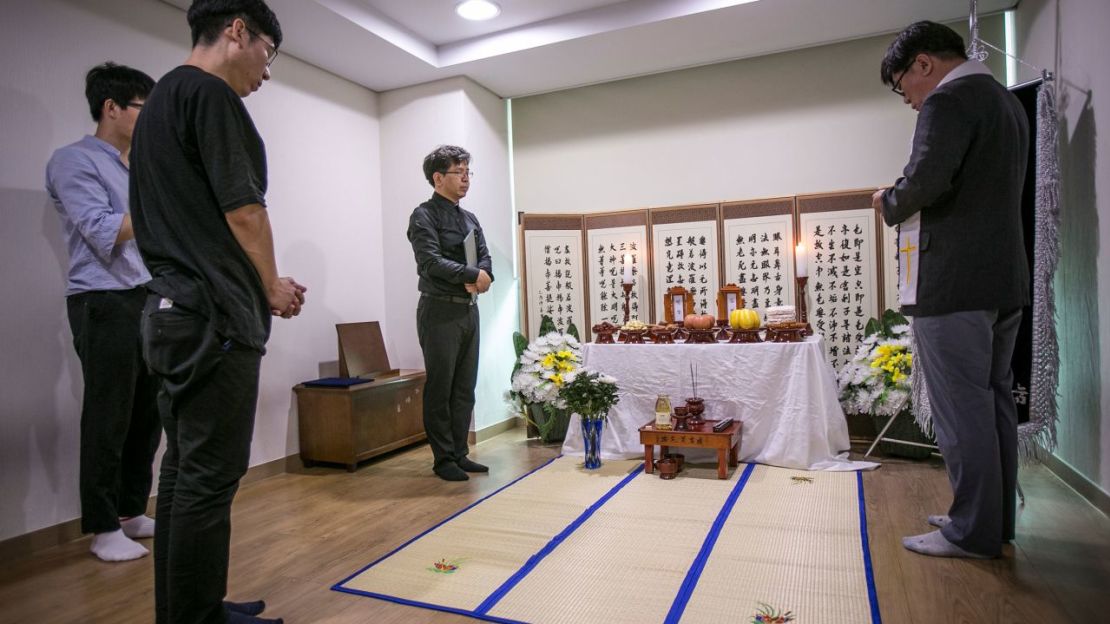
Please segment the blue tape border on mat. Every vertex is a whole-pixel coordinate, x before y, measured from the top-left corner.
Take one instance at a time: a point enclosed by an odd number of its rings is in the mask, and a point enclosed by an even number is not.
[[[730,514],[756,465],[748,464],[738,482],[720,510],[688,572],[679,590],[665,619],[665,624],[674,624],[680,620],[718,538],[725,522]]]
[[[483,616],[491,609],[510,591],[518,584],[545,558],[550,554],[599,509],[629,483],[643,472],[642,462],[632,472],[586,509],[573,521],[536,553],[530,557],[528,561],[482,602],[475,610],[476,615]]]
[[[342,587],[348,582],[374,566],[395,554],[439,527],[547,466],[563,455],[555,457],[459,511],[402,544],[398,547],[335,584],[330,589],[337,592],[373,598],[404,605],[451,613],[502,624],[528,624],[527,622],[488,615],[486,612],[491,608],[537,564],[571,533],[618,491],[643,472],[643,463],[640,464],[615,486],[593,504],[561,532],[550,540],[540,551],[535,554],[512,576],[474,611],[405,599],[394,596]],[[495,595],[498,599],[490,602]]]
[[[455,513],[394,549],[388,553],[370,563],[332,586],[331,590],[375,597],[382,597],[357,590],[352,590],[340,587],[372,567],[385,560],[436,529],[483,502],[547,466],[563,456],[560,454],[482,498]]]
[[[857,471],[859,518],[862,554],[865,570],[868,595],[873,624],[881,624],[881,617],[878,603],[870,552],[862,471]]]

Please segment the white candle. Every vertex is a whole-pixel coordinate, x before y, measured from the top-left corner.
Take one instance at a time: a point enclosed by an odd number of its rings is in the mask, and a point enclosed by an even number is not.
[[[630,254],[624,254],[622,258],[623,270],[623,284],[633,284],[632,262]]]
[[[805,247],[803,243],[798,243],[795,248],[796,276],[799,277],[807,277],[808,275],[807,259]]]

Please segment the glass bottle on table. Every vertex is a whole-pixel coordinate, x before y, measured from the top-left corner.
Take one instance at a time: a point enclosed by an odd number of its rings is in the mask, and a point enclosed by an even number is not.
[[[672,430],[672,420],[671,416],[672,412],[671,404],[668,395],[657,395],[655,406],[655,419],[654,428],[657,430]]]

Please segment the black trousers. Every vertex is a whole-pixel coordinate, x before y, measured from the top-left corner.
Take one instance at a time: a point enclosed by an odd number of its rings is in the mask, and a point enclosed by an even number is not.
[[[160,624],[205,624],[226,622],[222,601],[226,596],[231,528],[230,517],[232,501],[248,466],[258,390],[261,353],[218,337],[205,317],[177,307],[159,308],[160,297],[150,297],[143,315],[144,353],[150,366],[164,381],[158,402],[167,436],[167,447],[160,470],[154,555],[156,620]]]
[[[468,436],[475,400],[474,391],[477,377],[479,340],[479,315],[477,305],[440,300],[422,296],[417,307],[417,331],[424,358],[426,378],[423,400],[423,418],[425,430],[433,453],[435,467],[460,460],[468,454]]]
[[[947,540],[968,551],[986,555],[999,555],[1003,541],[1014,539],[1018,461],[1017,436],[1017,412],[1013,397],[1011,360],[1023,310],[1011,311],[983,310],[914,318],[913,327],[917,339],[918,357],[925,374],[938,445],[943,456],[953,492],[953,501],[948,513],[952,521],[941,530]]]
[[[161,435],[156,404],[157,380],[148,373],[141,354],[140,321],[147,290],[140,288],[122,291],[94,291],[67,296],[67,310],[75,348],[81,363],[84,385],[81,420],[79,485],[82,513],[81,524],[83,533],[101,533],[119,530],[119,518],[145,514],[152,483],[152,463]]]

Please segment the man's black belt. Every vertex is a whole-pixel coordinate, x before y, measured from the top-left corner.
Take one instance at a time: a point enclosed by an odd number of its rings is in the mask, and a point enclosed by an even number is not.
[[[471,296],[464,296],[440,295],[425,293],[421,293],[421,297],[458,304],[473,305],[475,302]]]

